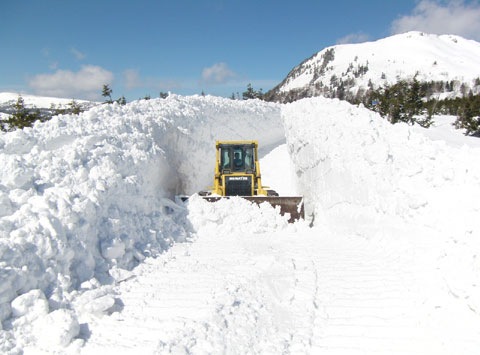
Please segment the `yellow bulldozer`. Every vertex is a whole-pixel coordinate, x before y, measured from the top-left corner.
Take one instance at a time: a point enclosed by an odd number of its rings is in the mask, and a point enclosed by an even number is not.
[[[216,157],[215,172],[213,186],[201,191],[199,195],[211,202],[215,202],[222,198],[228,198],[231,196],[239,196],[250,201],[258,204],[266,202],[274,207],[279,206],[281,215],[289,213],[290,217],[289,222],[293,222],[299,219],[304,219],[304,212],[303,197],[299,196],[279,196],[277,192],[262,184],[258,154],[258,145],[257,141],[216,141]]]

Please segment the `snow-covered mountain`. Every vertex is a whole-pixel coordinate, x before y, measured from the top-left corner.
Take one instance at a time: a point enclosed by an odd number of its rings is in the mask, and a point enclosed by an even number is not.
[[[266,94],[267,99],[271,101],[289,102],[302,98],[322,95],[329,97],[355,96],[371,88],[376,88],[395,83],[399,80],[412,80],[416,74],[418,81],[424,82],[445,83],[436,87],[437,91],[452,91],[457,93],[471,89],[475,92],[480,92],[480,43],[453,35],[436,35],[419,32],[408,32],[372,42],[331,46],[317,53],[294,68],[280,84]]]

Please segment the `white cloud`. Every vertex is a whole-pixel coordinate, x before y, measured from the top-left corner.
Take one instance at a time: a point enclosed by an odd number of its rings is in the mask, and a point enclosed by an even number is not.
[[[362,32],[356,32],[358,33],[354,33],[348,34],[348,35],[337,40],[337,44],[341,44],[358,43],[365,42],[369,40],[369,36],[366,34]]]
[[[222,84],[226,83],[229,79],[237,77],[237,75],[229,69],[226,63],[221,62],[217,63],[210,67],[204,68],[202,74],[202,82],[209,84]]]
[[[470,4],[466,4],[464,0],[450,0],[441,2],[437,0],[421,0],[414,9],[411,15],[404,16],[396,20],[392,24],[392,33],[401,33],[414,30],[437,34],[454,34],[473,39],[480,40],[480,4],[476,1]]]
[[[58,70],[52,74],[39,74],[30,79],[28,83],[30,87],[34,90],[36,94],[41,95],[60,97],[86,99],[94,100],[100,98],[102,88],[104,84],[110,85],[114,79],[113,73],[98,66],[87,65],[82,67],[80,71],[74,72],[67,70]]]
[[[76,49],[77,48],[72,47],[71,50],[71,51],[75,56],[78,59],[76,60],[81,60],[85,58],[86,56],[85,54]]]

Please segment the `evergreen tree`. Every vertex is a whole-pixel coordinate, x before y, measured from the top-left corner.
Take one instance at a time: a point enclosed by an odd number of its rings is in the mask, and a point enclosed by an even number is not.
[[[254,89],[252,87],[250,83],[247,85],[247,89],[246,91],[242,93],[242,96],[243,100],[254,99],[255,97]]]
[[[422,99],[420,93],[420,84],[415,76],[412,83],[406,89],[406,101],[405,106],[406,114],[406,119],[408,123],[414,124],[415,122],[414,116],[421,114],[423,106]]]
[[[262,99],[264,99],[264,95],[263,90],[261,87],[257,93],[257,98]]]
[[[104,86],[103,84],[102,96],[105,97],[105,102],[110,104],[113,103],[112,96],[111,98],[112,90],[106,83]]]
[[[52,116],[63,114],[73,114],[77,115],[84,111],[81,105],[77,103],[73,98],[72,101],[67,104],[67,107],[62,107],[60,104],[57,108],[53,103],[50,108],[52,112]],[[51,116],[45,119],[46,120],[47,120],[51,118]]]
[[[19,96],[16,103],[13,106],[14,111],[11,115],[5,122],[7,127],[6,129],[11,129],[18,128],[22,129],[26,127],[31,127],[35,121],[40,120],[41,116],[40,111],[36,108],[30,111],[26,107],[23,98]]]
[[[253,89],[250,83],[247,85],[247,89],[246,91],[242,93],[242,96],[243,100],[254,99],[258,98],[259,99],[263,99],[264,95],[261,88],[258,92]]]
[[[123,96],[115,101],[121,105],[126,105],[127,102],[125,97],[122,95]]]
[[[80,104],[78,104],[73,98],[72,101],[68,103],[68,111],[69,113],[77,115],[84,111],[83,110]]]
[[[369,92],[365,106],[378,112],[384,117],[387,117],[391,123],[405,122],[411,124],[418,123],[424,126],[428,126],[431,122],[431,115],[426,118],[419,117],[423,112],[424,108],[424,104],[422,100],[421,87],[420,83],[415,79],[410,83],[403,81],[398,81],[394,86],[385,85],[383,89]]]
[[[17,101],[13,106],[14,111],[13,116],[14,116],[19,120],[26,120],[27,116],[28,116],[28,112],[25,106],[23,98],[20,95],[17,99]]]
[[[455,127],[465,129],[467,135],[477,136],[480,137],[480,95],[473,96],[473,95],[464,100],[462,107],[459,110],[459,114],[455,123]]]

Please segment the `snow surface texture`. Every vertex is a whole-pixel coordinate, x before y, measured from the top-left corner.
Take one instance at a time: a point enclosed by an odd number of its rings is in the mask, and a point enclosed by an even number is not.
[[[1,171],[0,262],[3,321],[0,336],[0,352],[13,354],[47,352],[65,353],[258,354],[324,354],[426,354],[472,354],[480,352],[480,308],[479,211],[480,149],[476,141],[457,132],[445,141],[446,130],[427,131],[400,124],[392,126],[376,114],[341,101],[316,98],[281,106],[257,101],[237,102],[228,99],[172,96],[165,100],[138,101],[125,106],[100,106],[80,116],[62,116],[28,130],[0,135],[0,163],[8,168]],[[193,193],[211,184],[215,140],[256,138],[271,151],[261,161],[264,183],[287,194],[303,193],[307,203],[307,213],[314,218],[314,227],[309,229],[307,221],[291,225],[269,205],[256,206],[235,198],[211,204],[194,195],[185,206],[173,204],[169,198],[176,192]]]
[[[376,87],[381,87],[385,84],[393,84],[397,82],[398,78],[410,80],[418,73],[417,80],[422,81],[446,81],[457,80],[474,88],[474,80],[479,77],[478,69],[480,65],[480,43],[457,36],[425,34],[420,32],[408,32],[372,42],[353,44],[338,45],[326,48],[301,64],[295,70],[299,73],[287,79],[279,90],[284,91],[311,86],[322,82],[324,86],[330,86],[332,77],[346,81],[351,78],[356,80],[355,88],[367,89],[370,80]],[[323,74],[315,78],[315,69],[321,67],[324,62],[322,57],[327,51],[334,49],[334,59],[326,64]],[[356,77],[354,72],[363,66],[369,68],[365,74]]]
[[[185,219],[185,211],[172,202],[174,194],[180,192],[189,194],[211,185],[215,153],[215,139],[236,140],[257,138],[262,146],[276,145],[284,138],[279,106],[258,101],[245,102],[209,97],[180,97],[172,95],[167,99],[134,102],[125,106],[115,105],[103,105],[76,116],[59,116],[44,124],[37,123],[33,128],[0,135],[0,258],[1,262],[0,309],[0,320],[5,321],[12,313],[10,302],[17,296],[33,289],[41,290],[44,295],[36,297],[41,300],[47,296],[51,310],[68,307],[71,300],[68,292],[79,288],[82,283],[94,277],[104,283],[109,276],[108,271],[114,265],[128,270],[149,255],[155,255],[169,247],[173,242],[186,240],[190,229]],[[21,312],[14,311],[14,315],[21,316]],[[40,301],[30,301],[34,306]]]
[[[362,234],[361,228],[375,229],[382,219],[399,218],[406,221],[424,225],[441,234],[458,237],[480,235],[479,203],[480,192],[480,148],[465,145],[459,148],[448,145],[443,141],[432,141],[422,134],[426,129],[413,129],[405,124],[391,125],[377,114],[366,109],[353,106],[343,101],[317,98],[286,105],[282,111],[289,150],[294,162],[300,190],[308,201],[307,206],[320,218],[325,218],[335,228],[347,228],[351,232]]]

